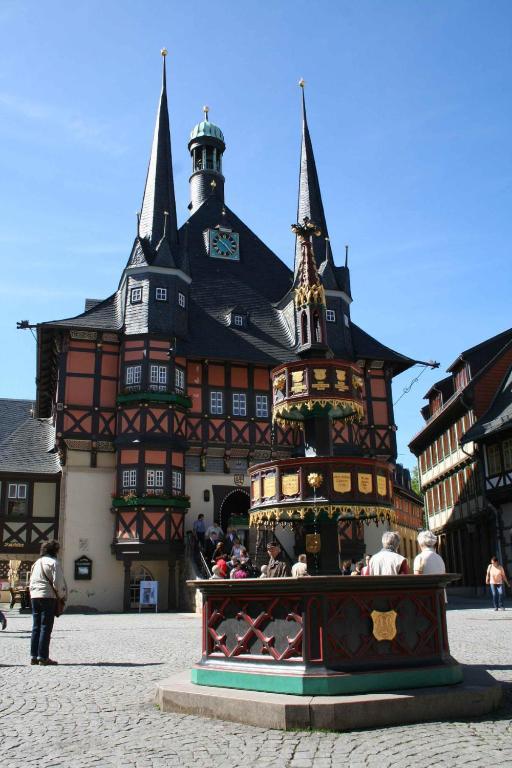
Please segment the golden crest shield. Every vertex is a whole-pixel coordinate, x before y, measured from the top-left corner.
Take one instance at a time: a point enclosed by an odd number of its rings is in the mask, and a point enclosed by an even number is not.
[[[307,534],[305,538],[306,550],[309,553],[314,554],[318,554],[321,550],[321,538],[320,534]]]
[[[375,610],[371,612],[371,616],[373,623],[373,635],[378,641],[385,640],[393,640],[396,636],[397,632],[396,625],[397,612],[394,610],[384,612]]]

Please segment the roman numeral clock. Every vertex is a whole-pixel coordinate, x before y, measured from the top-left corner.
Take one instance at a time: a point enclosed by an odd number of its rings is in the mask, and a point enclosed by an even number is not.
[[[209,255],[212,257],[233,260],[240,260],[239,243],[239,234],[227,228],[218,227],[209,231]]]

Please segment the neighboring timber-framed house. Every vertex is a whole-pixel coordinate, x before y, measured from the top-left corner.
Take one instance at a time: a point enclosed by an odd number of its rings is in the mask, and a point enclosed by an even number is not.
[[[181,606],[187,532],[199,513],[223,526],[235,525],[241,533],[248,527],[249,489],[247,466],[272,457],[291,457],[302,439],[300,433],[271,423],[270,371],[278,362],[295,360],[299,346],[293,302],[298,275],[298,249],[293,273],[229,208],[224,197],[223,155],[226,147],[222,131],[207,117],[193,128],[188,146],[191,157],[189,220],[177,227],[164,59],[163,83],[136,238],[116,291],[103,301],[87,301],[84,313],[38,325],[37,408],[39,417],[55,419],[56,442],[61,460],[64,523],[60,531],[72,602],[101,609],[128,610],[138,599],[137,584],[142,577],[160,582],[160,608]],[[352,322],[349,267],[334,265],[304,104],[298,208],[298,219],[308,216],[322,230],[313,243],[315,261],[325,290],[327,342],[334,355],[358,362],[364,372],[364,417],[359,424],[333,425],[331,437],[335,454],[380,457],[394,464],[396,445],[391,389],[392,378],[416,362],[386,347]],[[92,559],[92,579],[74,582],[72,564],[81,553]],[[366,548],[375,551],[380,533],[364,533],[375,538]]]

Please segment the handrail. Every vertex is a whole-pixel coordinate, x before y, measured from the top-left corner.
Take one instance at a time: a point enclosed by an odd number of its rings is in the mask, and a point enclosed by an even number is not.
[[[202,572],[203,577],[210,578],[212,574],[211,570],[205,558],[199,543],[191,531],[186,531],[187,553],[190,559],[194,559]]]

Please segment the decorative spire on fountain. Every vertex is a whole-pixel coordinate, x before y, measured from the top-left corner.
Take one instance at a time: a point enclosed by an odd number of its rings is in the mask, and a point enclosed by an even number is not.
[[[325,293],[314,255],[312,238],[320,236],[320,230],[308,217],[291,226],[301,245],[294,299],[297,340],[296,349],[298,360],[280,365],[271,371],[273,399],[273,421],[283,428],[295,427],[303,430],[303,456],[272,461],[251,467],[251,525],[274,528],[276,524],[300,528],[305,535],[312,534],[322,549],[320,559],[316,558],[317,572],[337,572],[337,524],[339,520],[356,520],[360,522],[382,522],[394,518],[393,505],[392,465],[386,461],[360,456],[355,449],[352,455],[334,456],[332,441],[332,419],[345,423],[361,421],[364,417],[363,370],[355,361],[335,359],[327,341]]]

